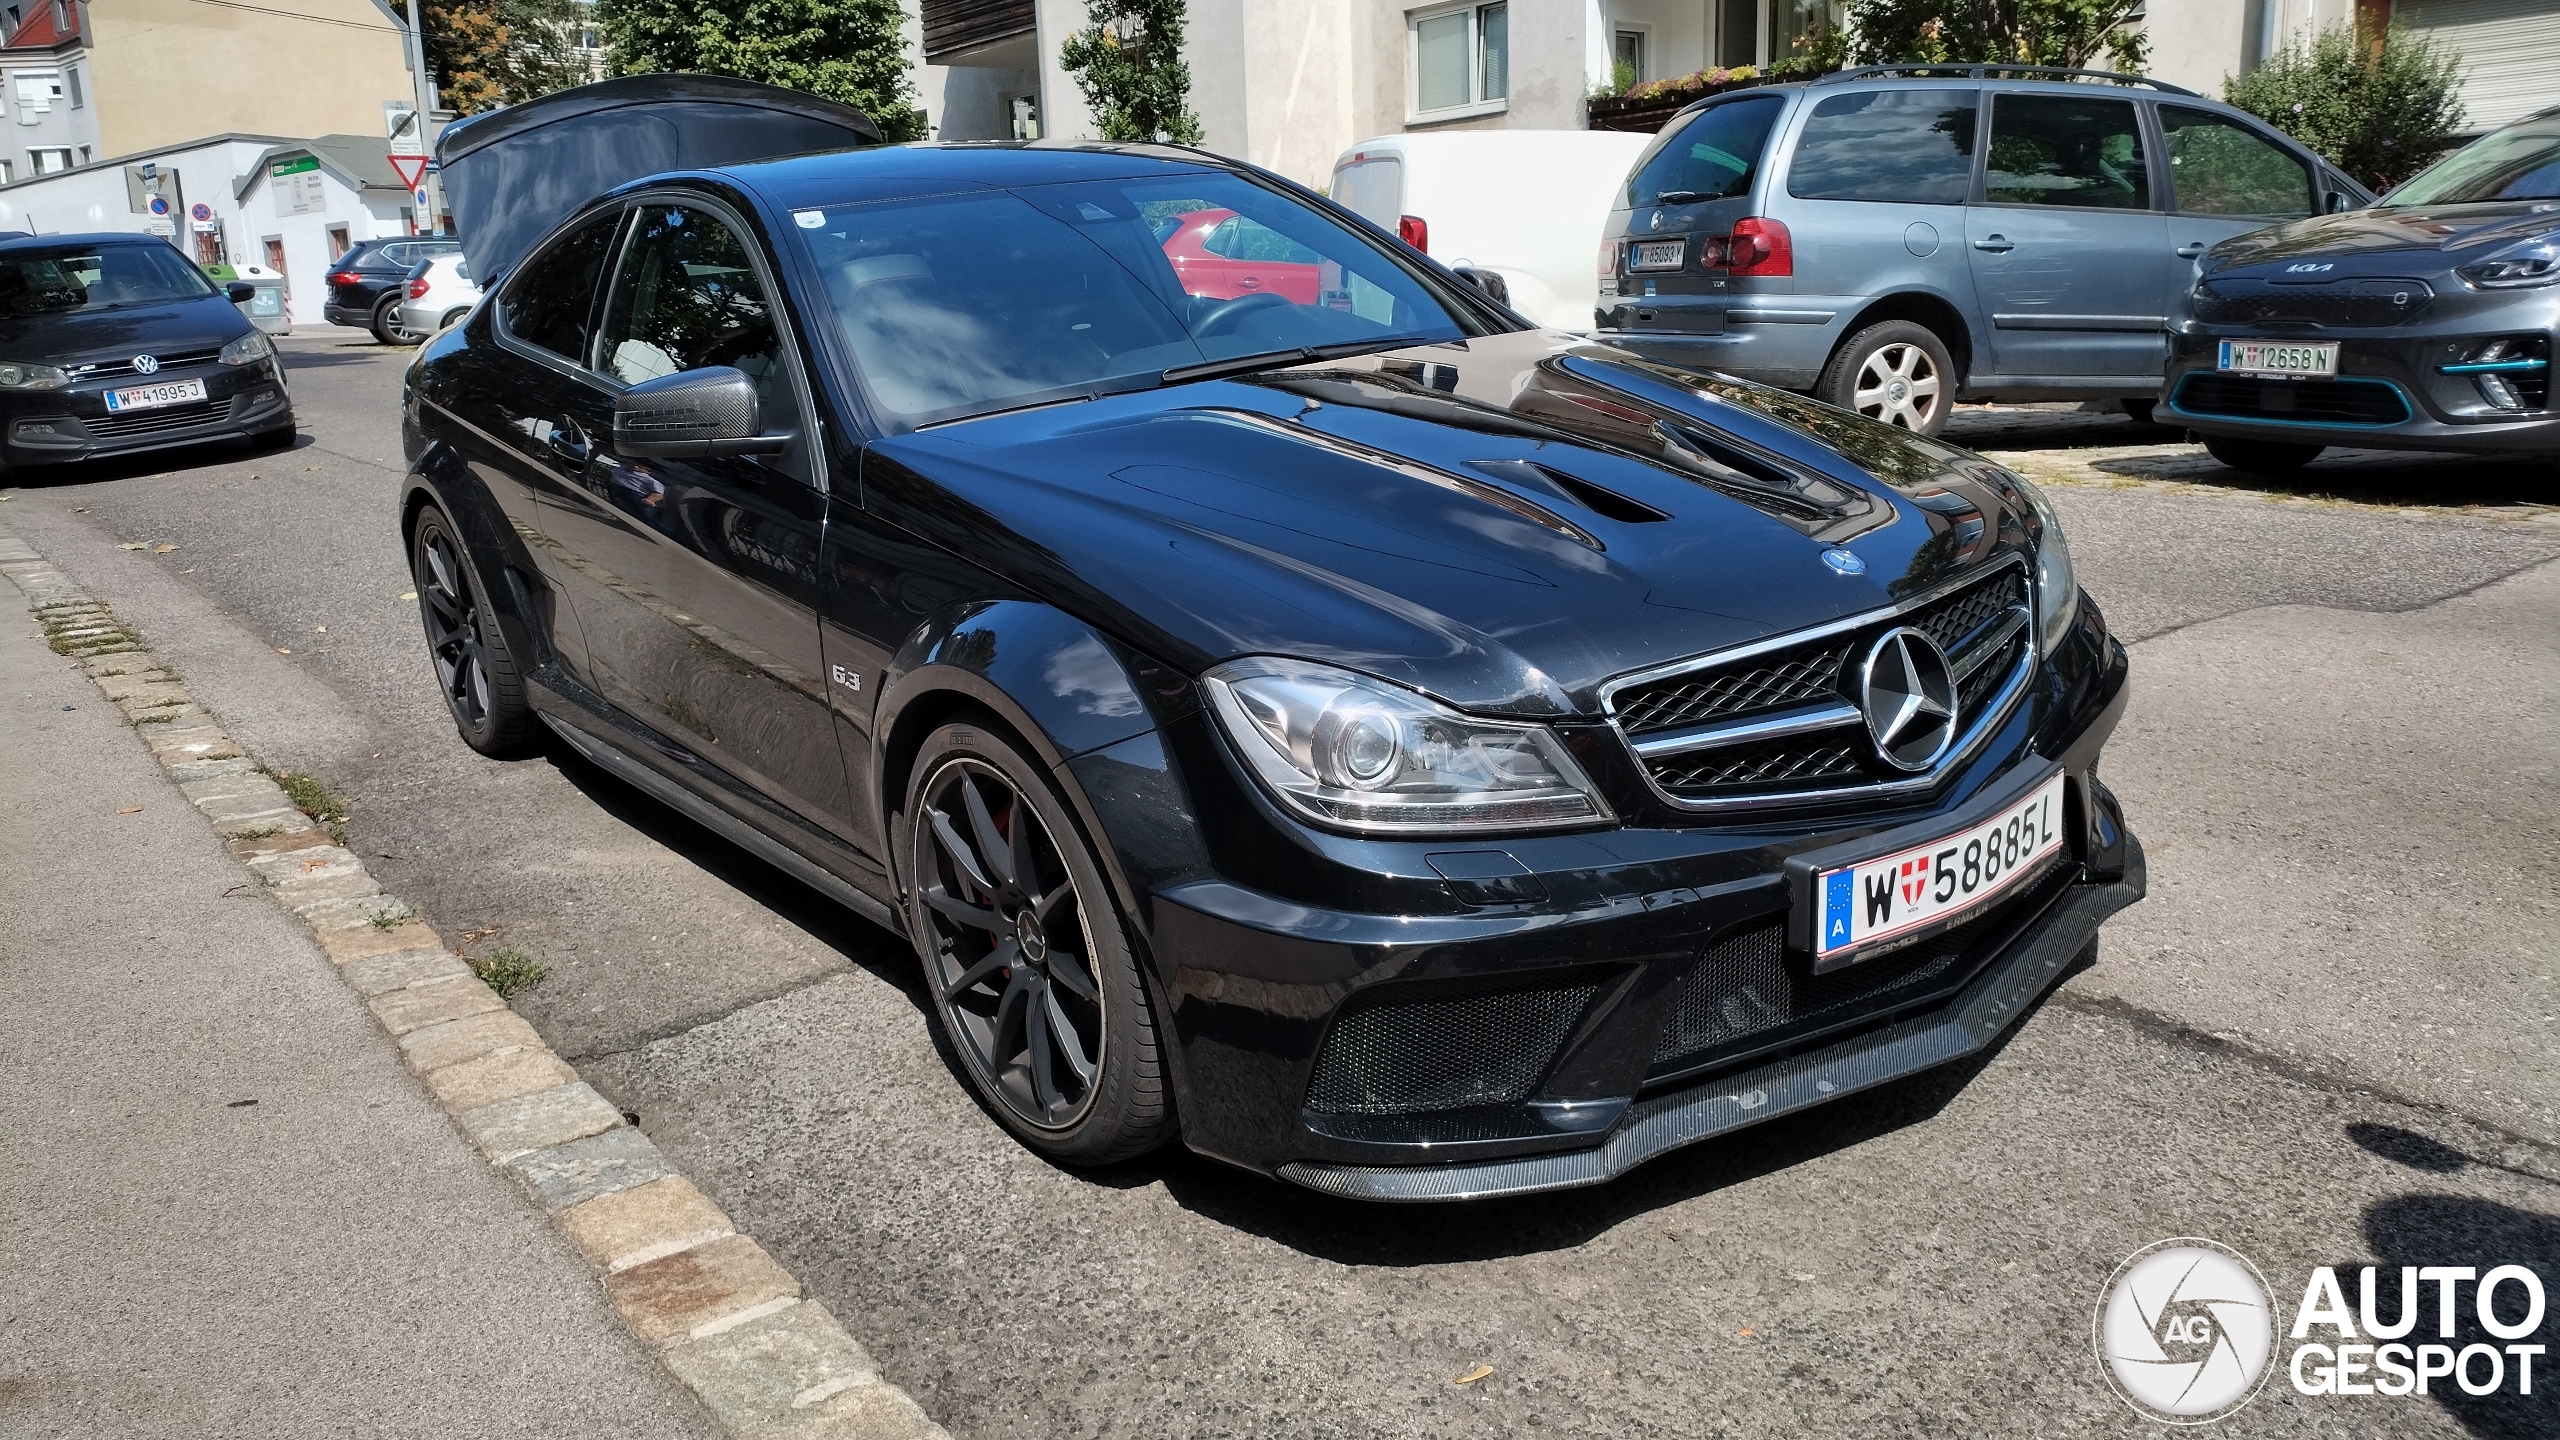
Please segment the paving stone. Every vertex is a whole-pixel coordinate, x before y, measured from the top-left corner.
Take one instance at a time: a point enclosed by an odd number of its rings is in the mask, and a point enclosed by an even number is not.
[[[155,668],[130,671],[111,676],[93,676],[93,681],[108,698],[119,702],[139,696],[160,697],[160,692],[171,691],[184,695],[184,687],[166,672]]]
[[[661,1354],[662,1361],[695,1395],[722,1428],[732,1436],[755,1433],[754,1427],[802,1417],[842,1391],[879,1382],[875,1363],[819,1301],[810,1300],[711,1336],[673,1342]]]
[[[254,837],[277,833],[307,825],[309,820],[290,806],[281,809],[214,821],[216,833],[228,838]]]
[[[675,1173],[673,1166],[646,1136],[635,1127],[624,1126],[517,1157],[505,1163],[547,1209],[556,1211]]]
[[[181,728],[154,726],[142,731],[147,746],[154,755],[171,764],[195,761],[240,758],[243,753],[221,731],[207,727],[192,727]]]
[[[387,928],[379,928],[366,924],[348,929],[336,929],[319,933],[318,938],[324,951],[333,962],[342,966],[372,956],[419,948],[446,948],[437,933],[422,922],[411,917]],[[282,841],[288,837],[282,835],[273,838]]]
[[[539,1047],[525,1047],[485,1055],[427,1072],[423,1078],[430,1092],[450,1111],[462,1112],[574,1082],[578,1078],[575,1071],[550,1051]]]
[[[609,1273],[633,1267],[734,1232],[730,1219],[685,1177],[677,1174],[586,1202],[561,1213],[559,1220],[565,1232],[596,1267]]]
[[[732,1235],[609,1275],[604,1282],[607,1293],[632,1329],[651,1344],[662,1343],[766,1305],[798,1297],[799,1283],[750,1238]]]
[[[367,998],[426,981],[470,975],[469,967],[462,958],[437,946],[376,956],[348,964],[340,971],[349,984]]]
[[[171,779],[182,784],[196,780],[224,775],[254,773],[256,769],[255,762],[245,757],[235,759],[206,761],[190,761],[168,767],[167,772]]]
[[[503,1001],[481,981],[467,973],[463,977],[382,993],[371,998],[367,1003],[385,1029],[394,1036],[506,1008]]]
[[[200,805],[213,801],[248,796],[260,797],[270,803],[288,803],[281,788],[268,776],[253,771],[181,781],[179,787],[189,800]]]
[[[912,1398],[895,1386],[875,1382],[851,1386],[783,1416],[730,1431],[732,1440],[950,1440],[948,1432],[930,1420]]]
[[[230,787],[210,795],[187,797],[209,818],[218,821],[271,812],[280,807],[290,808],[290,802],[279,788],[262,776],[235,777],[206,784]]]
[[[360,858],[333,843],[326,848],[303,846],[291,850],[244,856],[251,869],[272,884],[293,880],[364,872]]]
[[[330,905],[373,897],[385,898],[378,882],[360,865],[330,873],[324,872],[268,879],[279,903],[299,914]]]
[[[398,928],[398,921],[414,918],[407,904],[386,893],[376,893],[364,897],[320,901],[315,904],[290,906],[317,932],[345,928],[369,928],[387,933]]]
[[[508,1048],[541,1047],[540,1038],[521,1016],[510,1010],[501,1009],[410,1031],[398,1038],[403,1055],[413,1072],[423,1074]]]
[[[455,1117],[462,1130],[492,1161],[501,1163],[519,1155],[595,1134],[622,1124],[621,1113],[584,1082],[573,1082],[467,1110]]]

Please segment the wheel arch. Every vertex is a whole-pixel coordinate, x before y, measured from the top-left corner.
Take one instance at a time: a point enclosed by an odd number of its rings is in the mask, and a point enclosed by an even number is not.
[[[1855,336],[1875,324],[1898,320],[1918,324],[1940,336],[1956,366],[1958,386],[1968,383],[1973,367],[1973,336],[1960,308],[1945,297],[1929,291],[1907,289],[1871,301],[1852,317],[1824,362],[1826,371]]]

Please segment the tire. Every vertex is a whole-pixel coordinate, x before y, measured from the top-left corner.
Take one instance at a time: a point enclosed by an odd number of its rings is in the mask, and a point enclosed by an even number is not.
[[[2235,470],[2266,475],[2280,475],[2299,470],[2322,453],[2325,447],[2320,445],[2235,438],[2209,434],[2204,437],[2205,448],[2216,461]]]
[[[2152,424],[2156,400],[2149,398],[2127,399],[2121,402],[2124,412],[2136,425],[2147,426]]]
[[[401,295],[395,291],[378,302],[373,312],[369,329],[377,340],[386,345],[399,346],[412,346],[420,344],[429,337],[409,329],[400,322],[398,312]]]
[[[413,538],[412,571],[431,660],[441,690],[463,740],[475,750],[493,757],[512,756],[528,749],[534,723],[521,676],[501,630],[485,606],[475,574],[448,518],[432,506],[421,513]]]
[[[939,1023],[980,1099],[1026,1146],[1062,1164],[1099,1166],[1143,1154],[1174,1138],[1176,1124],[1152,1011],[1134,952],[1099,865],[1044,774],[1003,731],[963,719],[943,725],[924,740],[892,830],[901,840],[908,917]]]
[[[1932,436],[1944,429],[1955,395],[1956,377],[1951,356],[1942,338],[1924,326],[1908,321],[1886,321],[1858,331],[1839,347],[1817,383],[1815,395],[1829,404]]]
[[[446,313],[439,322],[438,333],[451,328],[461,321],[469,312],[468,307],[458,307]]]

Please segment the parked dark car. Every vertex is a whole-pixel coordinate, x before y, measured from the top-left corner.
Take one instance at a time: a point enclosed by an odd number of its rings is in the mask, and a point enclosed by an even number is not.
[[[915,943],[938,1021],[992,1115],[1063,1163],[1106,1163],[1170,1142],[1336,1195],[1421,1201],[1596,1184],[1668,1149],[1918,1072],[1988,1045],[2144,890],[2144,859],[2096,765],[2127,698],[2127,655],[2076,583],[2057,518],[2025,479],[1956,448],[1788,395],[1536,329],[1352,213],[1251,167],[1178,147],[1050,144],[838,148],[871,138],[857,113],[739,82],[651,75],[565,92],[447,130],[444,172],[490,301],[424,346],[407,379],[402,527],[437,677],[467,743],[503,755],[549,731],[590,761]],[[1150,229],[1163,215],[1216,206],[1315,256],[1316,301],[1189,291]]]
[[[0,239],[0,450],[0,464],[9,470],[237,437],[262,446],[288,446],[295,437],[295,418],[274,346],[238,308],[255,288],[242,281],[219,287],[164,240],[130,233]]]
[[[2162,82],[2105,72],[1990,66],[1875,67],[1714,97],[1676,115],[1634,167],[1607,230],[1610,273],[1602,279],[1597,337],[1647,355],[1805,391],[1842,408],[1934,435],[1958,399],[2116,400],[2148,419],[2165,358],[2162,324],[2179,313],[2195,260],[2210,244],[2275,221],[2367,204],[2373,197],[2301,145],[2242,111]]]
[[[2199,431],[2213,456],[2239,469],[2278,472],[2299,468],[2331,445],[2560,456],[2560,421],[2551,406],[2552,345],[2560,315],[2560,107],[2488,135],[2402,184],[2372,208],[2261,230],[2227,241],[2208,254],[2195,285],[2191,320],[2175,326],[2163,397],[2178,421]]]
[[[407,278],[416,264],[439,255],[460,253],[460,241],[447,237],[414,237],[359,241],[331,266],[325,278],[328,290],[323,317],[331,324],[370,330],[383,344],[413,345],[425,336],[409,328],[399,315]]]

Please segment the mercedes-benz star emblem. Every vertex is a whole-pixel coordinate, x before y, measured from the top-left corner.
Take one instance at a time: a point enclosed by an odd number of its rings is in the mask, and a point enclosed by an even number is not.
[[[1942,651],[1930,637],[1916,629],[1905,627],[1886,632],[1869,650],[1862,667],[1861,706],[1878,751],[1887,762],[1906,771],[1925,771],[1943,757],[1955,738],[1957,717],[1953,675]]]
[[[1658,211],[1652,215],[1649,223],[1651,229],[1658,231],[1663,225],[1663,216]]]
[[[142,354],[134,357],[131,363],[134,371],[139,374],[147,375],[155,373],[160,367],[160,363],[154,355]]]

